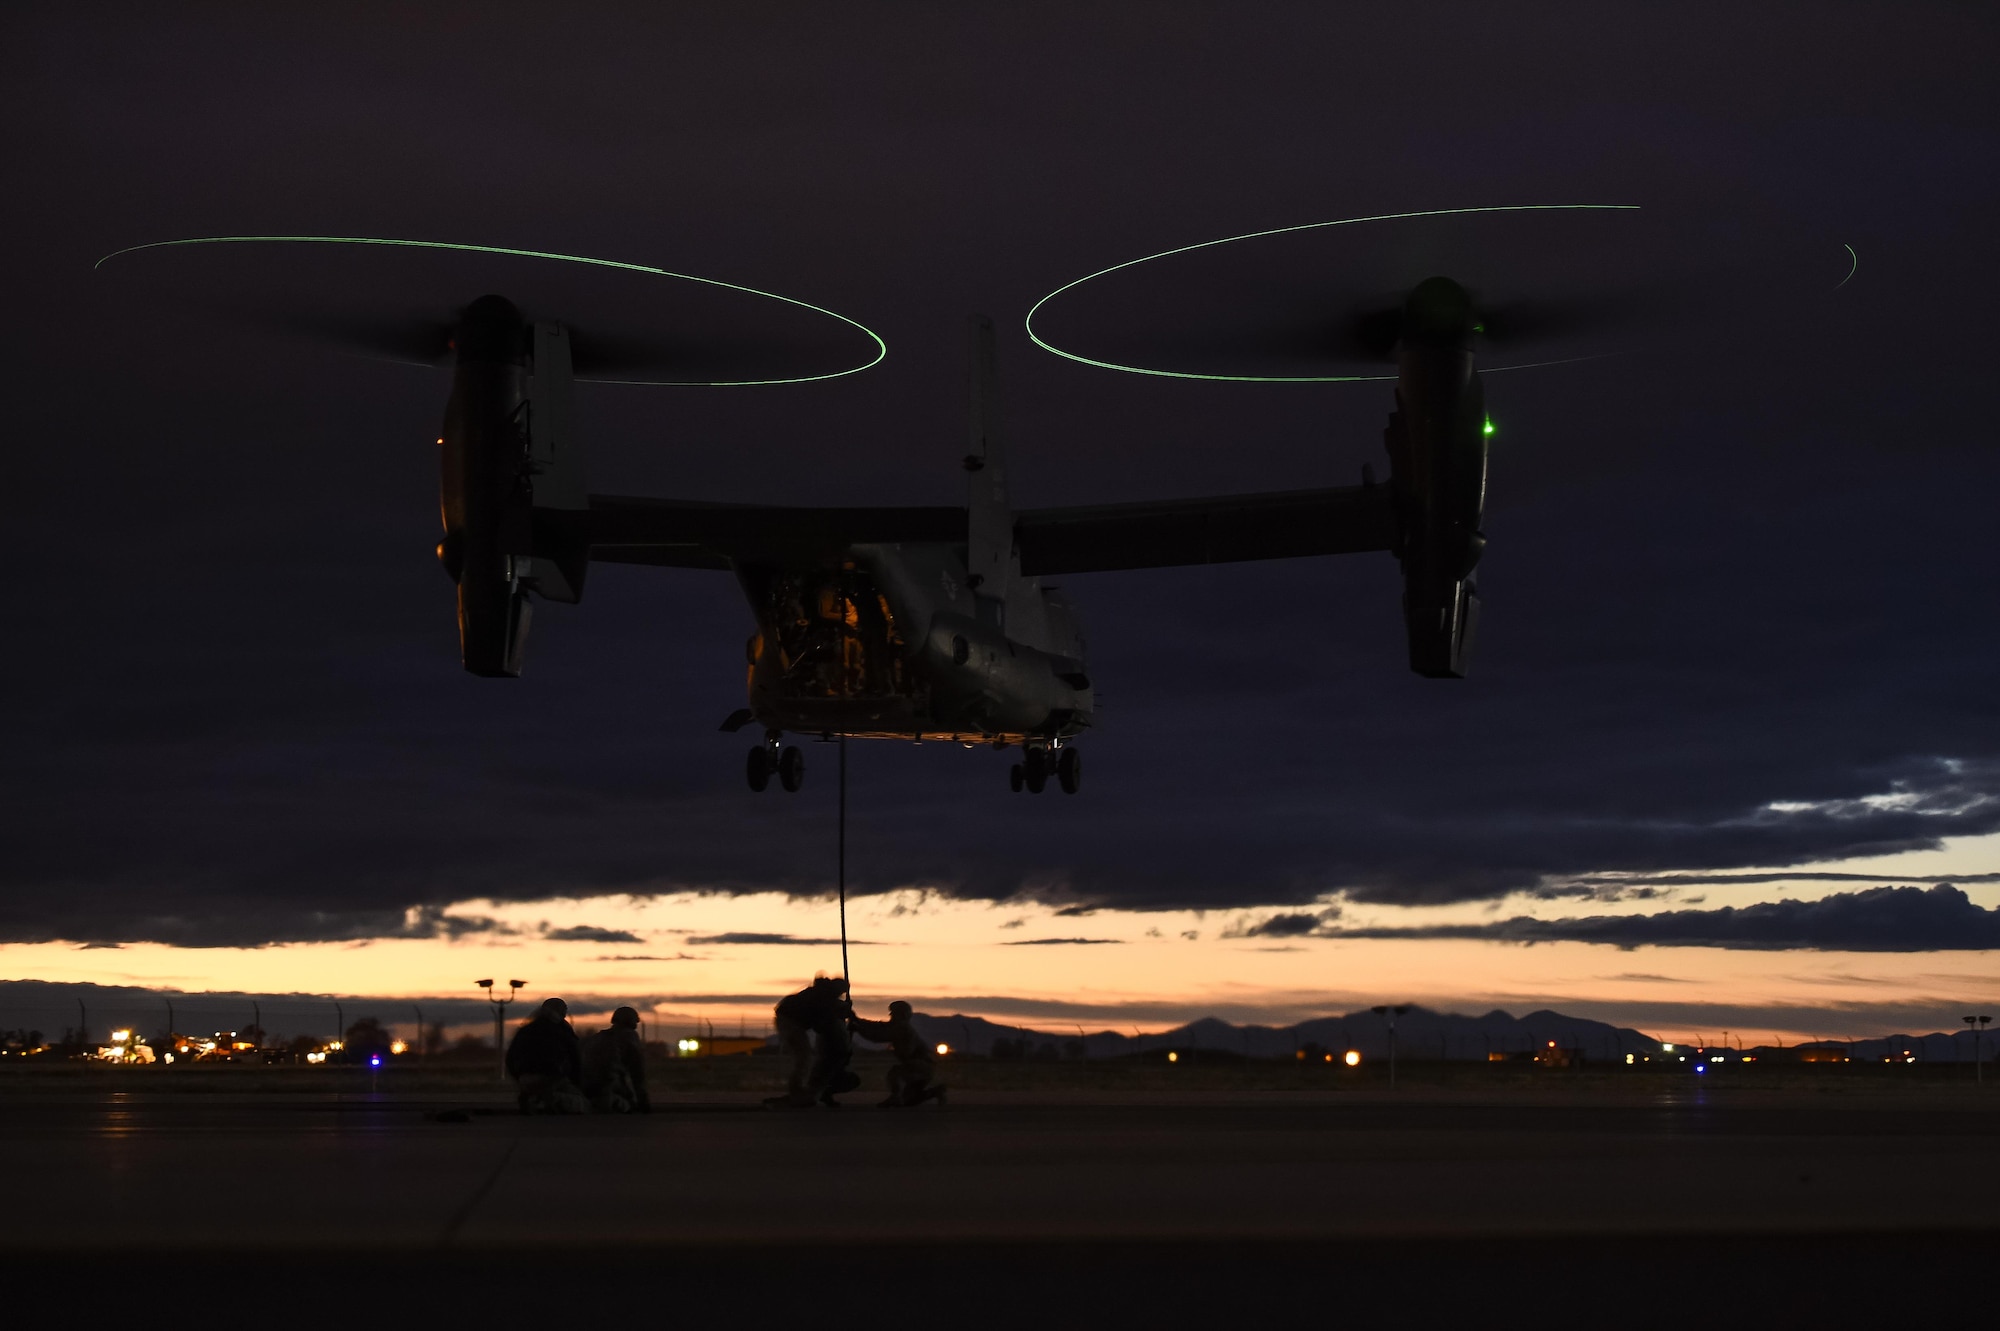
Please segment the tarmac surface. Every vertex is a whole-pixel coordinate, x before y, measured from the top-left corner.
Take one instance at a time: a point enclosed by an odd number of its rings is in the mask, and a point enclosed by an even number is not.
[[[388,1305],[415,1312],[446,1283],[457,1311],[561,1313],[576,1294],[565,1272],[593,1271],[589,1297],[609,1308],[729,1312],[734,1325],[828,1316],[874,1322],[891,1306],[949,1307],[956,1326],[1041,1321],[1214,1325],[1251,1306],[1419,1307],[1459,1316],[1498,1296],[1622,1309],[1621,1326],[1677,1323],[1701,1289],[1719,1297],[1700,1320],[1855,1312],[1877,1297],[1907,1317],[1911,1294],[1992,1303],[1991,1254],[2000,1226],[2000,1087],[1842,1094],[1686,1086],[1604,1096],[1463,1091],[1142,1095],[983,1092],[939,1109],[877,1111],[861,1093],[840,1111],[766,1111],[749,1095],[671,1096],[650,1117],[521,1118],[495,1093],[233,1093],[217,1078],[196,1094],[132,1076],[128,1084],[0,1086],[0,1125],[11,1205],[0,1209],[3,1251],[56,1271],[168,1271],[222,1261],[281,1291],[328,1269],[366,1270]]]

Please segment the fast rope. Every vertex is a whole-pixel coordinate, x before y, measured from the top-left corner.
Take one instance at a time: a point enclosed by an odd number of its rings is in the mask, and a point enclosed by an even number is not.
[[[852,998],[851,969],[849,969],[847,927],[845,908],[845,860],[847,805],[847,741],[844,735],[838,739],[839,751],[837,861],[837,874],[843,979],[847,981],[850,1002]]]

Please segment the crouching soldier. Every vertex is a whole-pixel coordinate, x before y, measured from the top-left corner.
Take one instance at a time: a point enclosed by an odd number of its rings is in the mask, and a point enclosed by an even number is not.
[[[651,1112],[645,1076],[643,1043],[638,1032],[639,1016],[634,1008],[623,1005],[614,1011],[611,1026],[584,1039],[581,1046],[582,1088],[594,1110],[609,1113]]]
[[[946,1086],[934,1080],[934,1066],[929,1045],[914,1029],[911,1004],[897,1000],[889,1005],[889,1019],[884,1023],[855,1018],[849,1020],[852,1030],[863,1038],[890,1046],[897,1060],[888,1073],[889,1096],[880,1107],[913,1107],[934,1099],[941,1104],[946,1103]]]
[[[808,1108],[816,1103],[836,1108],[835,1095],[858,1088],[859,1080],[847,1067],[852,1051],[846,1023],[851,1016],[846,979],[819,974],[807,988],[781,999],[774,1012],[781,1053],[790,1062],[787,1094],[765,1100],[767,1108]]]
[[[582,1074],[579,1041],[567,1020],[567,1006],[559,997],[544,1001],[536,1015],[517,1030],[505,1055],[505,1070],[516,1082],[518,1103],[522,1113],[581,1114],[589,1108],[580,1088]]]

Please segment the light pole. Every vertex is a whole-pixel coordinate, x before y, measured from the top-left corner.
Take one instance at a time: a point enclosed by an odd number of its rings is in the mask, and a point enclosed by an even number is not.
[[[1975,1036],[1974,1051],[1975,1076],[1976,1084],[1983,1084],[1983,1068],[1981,1062],[1981,1050],[1983,1030],[1992,1020],[1991,1015],[1967,1015],[1963,1019]]]
[[[496,1048],[501,1080],[506,1081],[504,1024],[506,1007],[512,1003],[527,982],[516,979],[508,980],[509,990],[503,998],[495,992],[495,981],[491,978],[478,980],[474,983],[483,990],[493,1012]]]
[[[414,1046],[416,1056],[422,1059],[424,1052],[425,1026],[420,1006],[412,1004],[417,1021],[417,1040]]]
[[[1384,1017],[1389,1035],[1390,1065],[1390,1083],[1392,1090],[1396,1084],[1396,1056],[1397,1052],[1396,1031],[1396,1018],[1409,1009],[1408,1003],[1399,1005],[1377,1005],[1371,1010]]]

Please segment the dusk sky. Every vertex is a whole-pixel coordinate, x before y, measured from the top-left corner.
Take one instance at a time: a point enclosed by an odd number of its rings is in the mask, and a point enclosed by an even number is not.
[[[2000,563],[1992,553],[2000,442],[1990,387],[2000,163],[1992,13],[1964,5],[1395,7],[1155,4],[1003,8],[748,6],[725,14],[387,6],[291,12],[60,7],[16,16],[5,52],[7,531],[14,536],[0,850],[0,978],[279,993],[461,994],[486,974],[670,1014],[755,1015],[817,968],[838,969],[832,749],[809,746],[803,793],[751,795],[723,718],[742,704],[747,607],[726,573],[598,565],[582,605],[540,609],[524,679],[478,680],[459,669],[450,584],[437,567],[436,437],[448,376],[218,326],[207,291],[178,307],[98,259],[155,240],[249,234],[403,237],[601,256],[740,284],[836,310],[883,337],[883,363],[852,377],[768,388],[580,388],[594,492],[825,505],[963,503],[966,314],[994,317],[1016,503],[1037,507],[1352,484],[1381,454],[1389,385],[1200,383],[1098,370],[1037,349],[1022,320],[1042,295],[1120,261],[1230,235],[1373,214],[1554,203],[1633,204],[1659,224],[1587,254],[1525,222],[1485,232],[1468,285],[1673,290],[1671,329],[1597,360],[1488,377],[1493,443],[1480,643],[1465,682],[1410,673],[1388,554],[1069,577],[1102,703],[1081,795],[1010,796],[1004,755],[937,744],[851,744],[850,909],[857,997],[1041,1023],[1157,1027],[1204,1015],[1279,1022],[1389,1000],[1467,1011],[1552,1007],[1674,1036],[1724,1024],[1786,1036],[1942,1029],[2000,988]],[[1298,267],[1300,290],[1377,291],[1391,251],[1329,227],[1270,263],[1209,273],[1209,295]],[[681,289],[590,280],[576,302],[681,329],[694,314]],[[561,301],[563,282],[514,261],[426,270],[470,298],[515,281]],[[414,299],[395,264],[356,261],[338,299]],[[205,255],[217,294],[260,286],[254,266]]]

